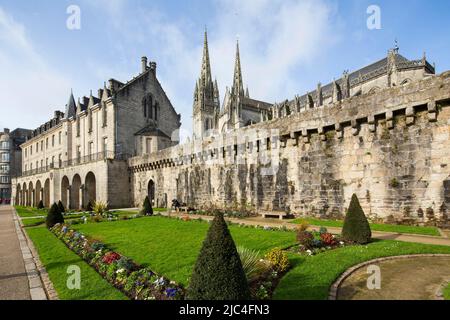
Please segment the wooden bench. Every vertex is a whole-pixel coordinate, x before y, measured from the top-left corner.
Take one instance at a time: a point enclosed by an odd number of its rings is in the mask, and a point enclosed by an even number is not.
[[[287,212],[283,211],[261,211],[260,214],[263,218],[266,218],[268,216],[278,216],[280,220],[283,220],[284,218],[289,216],[289,214]]]
[[[185,206],[184,206],[177,208],[177,211],[180,212],[184,212],[188,213],[189,207]]]

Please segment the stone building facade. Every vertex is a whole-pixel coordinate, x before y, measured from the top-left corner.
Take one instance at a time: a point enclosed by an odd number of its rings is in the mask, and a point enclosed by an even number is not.
[[[450,71],[436,75],[434,67],[426,59],[408,60],[394,48],[381,60],[354,72],[345,71],[341,78],[290,100],[272,104],[250,99],[248,89],[244,92],[238,46],[233,87],[227,91],[221,107],[217,82],[212,78],[206,33],[200,77],[196,84],[193,107],[193,140],[180,145],[174,136],[180,126],[180,119],[156,78],[156,65],[142,58],[142,74],[125,84],[112,79],[95,97],[91,95],[76,102],[71,95],[65,113],[57,112],[52,120],[35,131],[32,138],[22,145],[24,175],[14,182],[15,203],[32,204],[43,198],[46,205],[60,199],[71,208],[80,208],[95,199],[108,201],[112,207],[140,206],[148,195],[156,207],[169,206],[172,198],[196,208],[220,207],[235,210],[284,210],[295,214],[325,217],[342,217],[353,193],[357,194],[367,215],[374,219],[413,223],[447,223],[450,206]]]
[[[176,112],[156,76],[156,63],[148,61],[144,56],[141,61],[141,73],[126,83],[112,79],[99,90],[96,97],[92,93],[87,97],[79,98],[77,102],[71,93],[64,113],[56,110],[52,119],[33,131],[30,138],[21,145],[23,156],[22,166],[23,174],[14,180],[13,187],[14,203],[34,206],[42,200],[45,206],[61,200],[66,207],[73,209],[85,208],[88,203],[97,200],[108,202],[111,207],[127,207],[130,203],[130,189],[127,161],[129,157],[147,154],[172,146],[176,134],[180,126],[180,116]]]
[[[6,128],[0,134],[0,204],[9,204],[11,201],[11,181],[13,177],[20,176],[22,171],[22,162],[20,145],[23,143],[30,134],[30,130],[19,128],[12,131]]]

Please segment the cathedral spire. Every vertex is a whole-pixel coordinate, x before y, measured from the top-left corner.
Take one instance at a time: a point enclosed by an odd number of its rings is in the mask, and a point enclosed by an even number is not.
[[[238,96],[244,96],[244,90],[242,76],[241,66],[240,59],[239,46],[239,42],[237,39],[236,50],[236,57],[235,62],[234,77],[233,82],[232,93]]]
[[[211,70],[209,54],[208,44],[207,31],[205,27],[204,39],[204,43],[203,54],[201,72],[201,81],[202,86],[206,87],[208,83],[212,82]]]
[[[71,88],[71,93],[67,104],[66,106],[66,110],[65,115],[67,119],[72,118],[70,117],[75,117],[76,113],[76,103],[73,95],[73,91]]]

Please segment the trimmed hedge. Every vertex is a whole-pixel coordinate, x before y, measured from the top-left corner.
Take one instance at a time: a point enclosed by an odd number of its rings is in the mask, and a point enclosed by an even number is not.
[[[58,207],[58,206],[55,202],[51,207],[46,218],[46,224],[48,228],[52,228],[55,225],[59,223],[64,223],[64,218]]]
[[[358,199],[356,195],[357,194],[353,194],[349,208],[345,218],[342,233],[343,238],[348,241],[360,244],[365,244],[371,241],[371,235],[372,237],[370,226],[362,208],[361,207]]]
[[[250,300],[250,291],[244,270],[234,242],[222,214],[217,214],[211,224],[197,260],[190,282],[186,298],[192,300]]]
[[[141,214],[145,215],[149,215],[149,216],[153,215],[153,211],[152,206],[150,202],[149,197],[147,196],[144,201],[143,206],[143,210],[142,208]]]

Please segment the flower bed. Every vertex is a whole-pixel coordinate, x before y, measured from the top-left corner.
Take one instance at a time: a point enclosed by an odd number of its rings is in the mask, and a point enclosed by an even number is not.
[[[343,247],[352,244],[345,241],[339,236],[334,235],[328,232],[326,228],[322,227],[319,232],[313,231],[315,232],[306,231],[306,228],[299,228],[297,231],[297,240],[300,245],[290,248],[291,252],[299,253],[305,255],[314,255],[323,252]]]
[[[130,299],[139,300],[180,300],[184,298],[185,292],[183,287],[155,273],[151,270],[140,266],[130,259],[110,250],[102,243],[98,241],[88,239],[82,234],[73,230],[69,229],[67,225],[57,224],[50,230],[72,250],[77,254],[113,285],[127,295]]]

